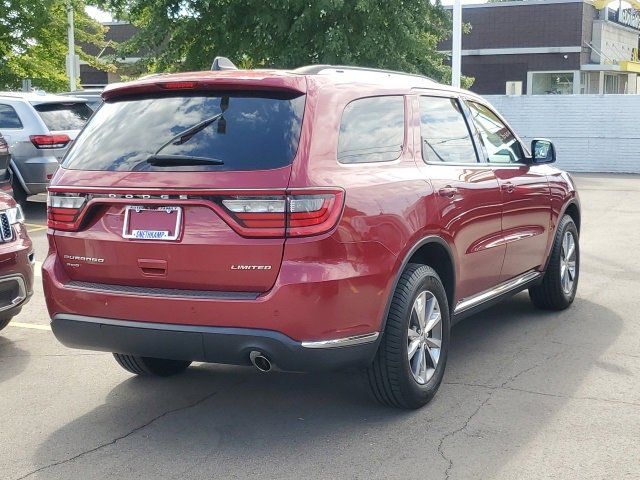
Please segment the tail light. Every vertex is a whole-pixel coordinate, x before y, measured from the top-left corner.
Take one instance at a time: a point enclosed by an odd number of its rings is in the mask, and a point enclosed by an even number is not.
[[[65,134],[54,134],[50,135],[32,135],[29,137],[32,143],[36,148],[41,149],[54,149],[63,148],[68,145],[71,140],[69,136]]]
[[[262,195],[230,196],[215,200],[211,197],[219,206],[216,208],[229,225],[241,235],[248,237],[275,238],[290,237],[303,237],[323,234],[331,230],[337,223],[342,212],[344,201],[344,194],[342,190],[333,189],[331,190],[315,190],[309,193],[304,190],[295,190],[286,195]],[[73,231],[78,229],[86,205],[87,197],[81,194],[50,192],[48,198],[48,227],[57,230]],[[196,196],[193,200],[199,201]]]
[[[76,230],[78,226],[77,223],[79,215],[83,208],[86,200],[84,196],[80,196],[72,194],[54,194],[50,193],[48,197],[47,216],[47,224],[49,228],[69,231]]]
[[[342,210],[344,195],[343,191],[334,191],[330,193],[298,194],[281,197],[261,197],[248,196],[228,198],[221,201],[223,205],[240,228],[239,233],[245,236],[258,237],[280,237],[286,234],[287,237],[302,237],[322,234],[332,229],[336,224],[341,214]]]
[[[182,89],[195,89],[199,84],[199,82],[193,81],[174,81],[172,82],[160,82],[156,84],[163,89],[175,90]]]

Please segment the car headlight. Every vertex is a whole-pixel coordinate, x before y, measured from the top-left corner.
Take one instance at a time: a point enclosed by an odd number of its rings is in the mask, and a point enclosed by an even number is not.
[[[7,215],[10,224],[13,225],[19,223],[24,223],[25,219],[23,211],[19,204],[15,207],[7,209],[5,212]]]

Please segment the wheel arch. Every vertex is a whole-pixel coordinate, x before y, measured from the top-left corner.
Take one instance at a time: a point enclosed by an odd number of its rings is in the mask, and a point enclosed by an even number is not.
[[[580,205],[577,199],[575,197],[571,199],[564,205],[557,218],[556,224],[546,253],[546,257],[544,260],[543,269],[544,273],[547,270],[551,256],[551,252],[553,247],[553,243],[559,227],[560,221],[565,214],[570,216],[576,225],[579,234],[580,234],[581,224],[581,214]]]
[[[569,215],[573,219],[579,234],[581,227],[581,213],[580,208],[578,204],[575,200],[571,200],[566,204],[562,213],[559,218],[561,218],[565,214]]]
[[[441,279],[444,286],[447,297],[449,311],[453,312],[453,305],[455,298],[456,272],[454,256],[451,248],[447,242],[441,237],[436,235],[429,235],[419,240],[405,255],[399,267],[396,272],[395,276],[386,305],[381,323],[381,331],[384,332],[389,311],[394,294],[401,276],[409,263],[417,263],[429,266],[434,269]]]

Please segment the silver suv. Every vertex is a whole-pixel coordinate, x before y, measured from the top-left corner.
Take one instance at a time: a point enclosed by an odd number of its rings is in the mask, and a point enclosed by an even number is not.
[[[45,192],[49,181],[57,169],[60,161],[70,145],[93,112],[84,99],[36,93],[0,92],[0,132],[8,144],[12,157],[10,165],[13,176],[14,198],[20,203],[24,203],[28,196]]]

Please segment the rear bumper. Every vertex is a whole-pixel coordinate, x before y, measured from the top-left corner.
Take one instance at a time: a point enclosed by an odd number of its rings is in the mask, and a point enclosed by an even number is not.
[[[347,367],[368,365],[373,359],[378,345],[377,334],[346,339],[339,343],[323,342],[298,342],[279,332],[249,328],[209,327],[136,322],[65,314],[54,315],[51,324],[53,332],[58,340],[68,347],[160,358],[240,365],[250,365],[250,351],[260,351],[278,368],[288,371],[302,371],[335,370]]]
[[[12,161],[12,168],[15,176],[27,193],[31,195],[45,192],[49,183],[49,179],[53,176],[59,167],[59,162],[55,156],[52,155],[48,156],[37,156],[27,159],[14,158]]]
[[[130,321],[140,324],[159,324],[178,327],[186,326],[249,329],[277,332],[300,343],[339,339],[379,332],[392,282],[393,258],[378,244],[373,243],[366,249],[358,243],[341,246],[336,249],[336,258],[322,263],[313,258],[303,258],[308,247],[292,258],[297,246],[288,247],[275,285],[266,293],[175,290],[171,288],[149,288],[82,282],[70,279],[58,254],[53,249],[44,261],[42,270],[45,295],[50,316],[67,315]],[[368,260],[365,265],[352,260],[362,250],[369,252],[376,261]],[[81,264],[78,268],[79,273],[85,266]]]

